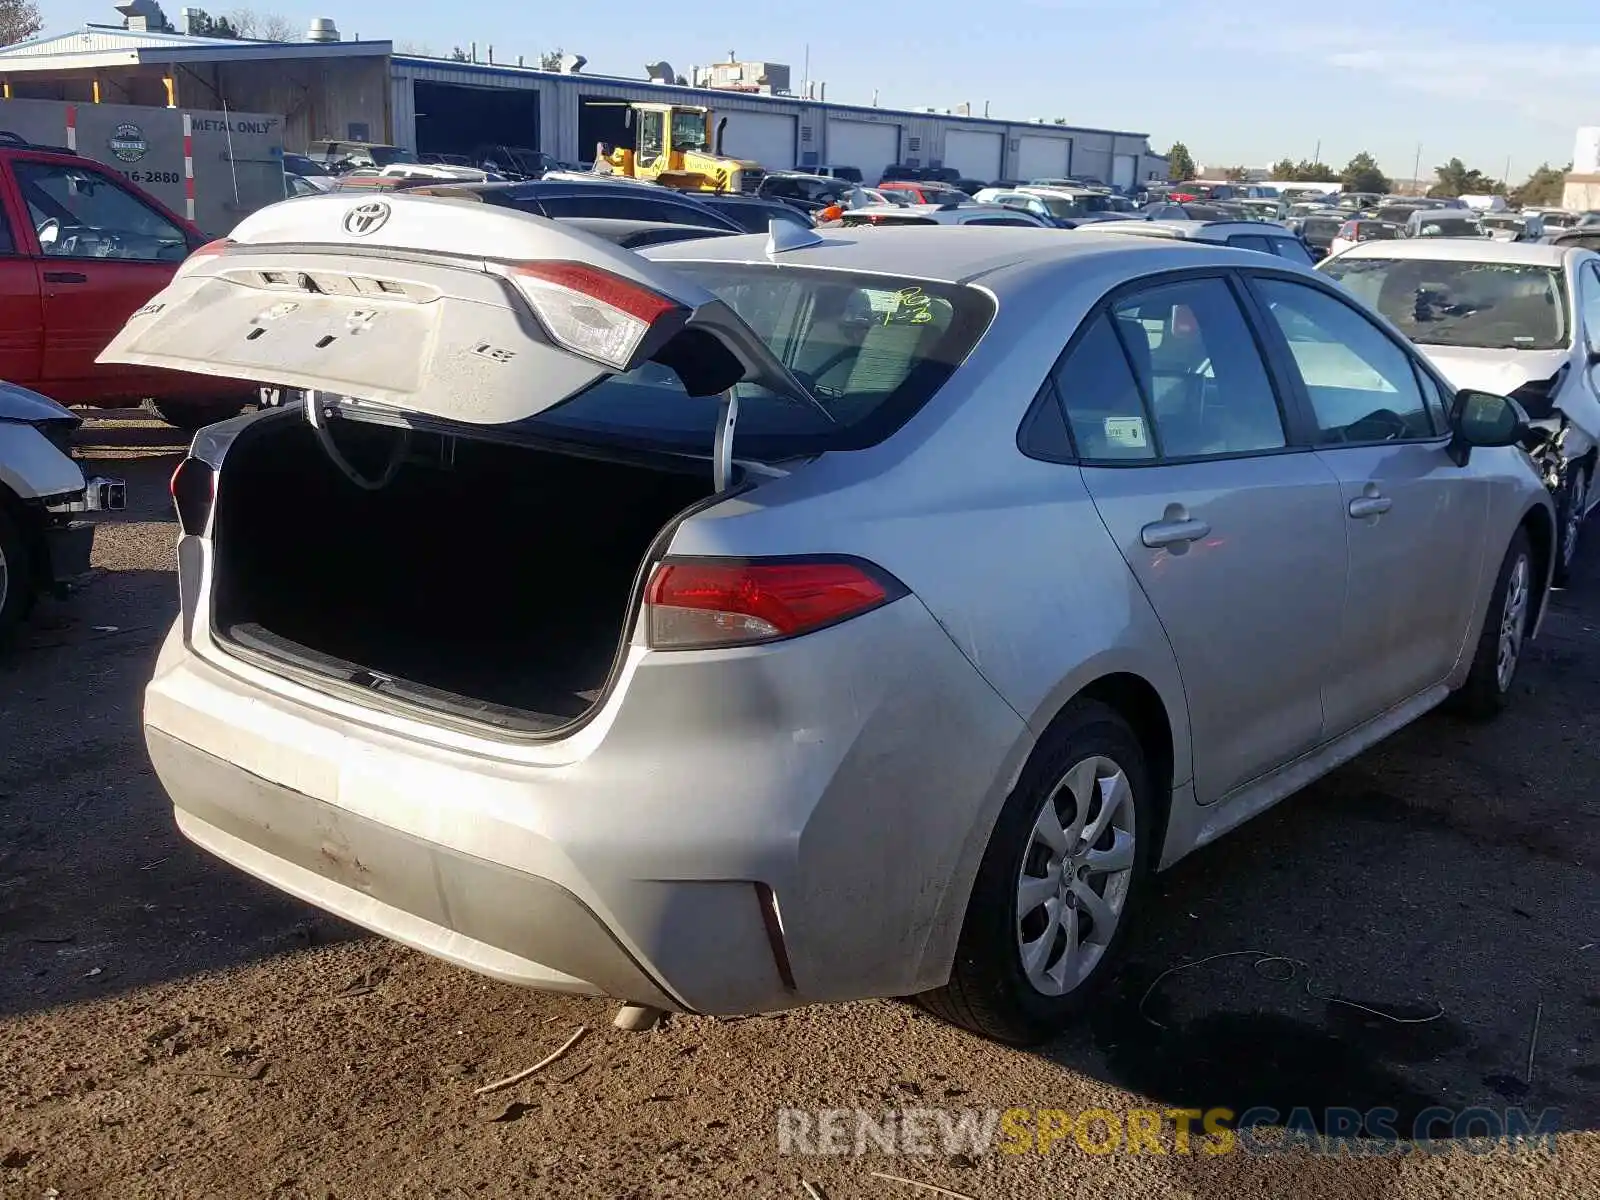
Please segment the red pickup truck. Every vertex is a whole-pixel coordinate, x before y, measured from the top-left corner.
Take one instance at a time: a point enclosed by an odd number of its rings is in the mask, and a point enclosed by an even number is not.
[[[62,404],[129,408],[147,401],[169,423],[189,430],[237,413],[256,393],[240,386],[197,375],[95,362],[96,357],[128,317],[169,282],[181,260],[207,240],[200,230],[100,164],[66,150],[32,145],[0,130],[0,379],[44,394]]]

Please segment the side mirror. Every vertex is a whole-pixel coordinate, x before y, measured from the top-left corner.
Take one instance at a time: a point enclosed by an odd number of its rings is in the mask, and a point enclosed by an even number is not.
[[[1449,449],[1453,460],[1460,466],[1466,465],[1472,447],[1500,447],[1518,444],[1527,424],[1527,414],[1516,401],[1501,395],[1468,389],[1456,393],[1450,419],[1452,438]]]
[[[1600,348],[1589,348],[1587,355],[1587,360],[1590,365],[1600,364]]]

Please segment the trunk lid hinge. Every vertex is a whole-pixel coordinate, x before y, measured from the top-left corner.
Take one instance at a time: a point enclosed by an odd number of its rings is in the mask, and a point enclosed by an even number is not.
[[[713,476],[714,492],[719,493],[727,490],[731,482],[733,463],[733,439],[738,416],[738,398],[736,385],[724,391],[720,406],[718,422],[714,437],[713,454]]]

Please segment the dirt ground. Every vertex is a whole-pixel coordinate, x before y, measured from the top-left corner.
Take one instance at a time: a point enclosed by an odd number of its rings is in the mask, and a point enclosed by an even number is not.
[[[1559,597],[1509,715],[1485,728],[1434,715],[1161,878],[1121,984],[1089,1025],[1036,1053],[1007,1050],[942,1025],[904,1002],[877,1002],[735,1021],[676,1016],[651,1033],[620,1033],[608,1002],[541,996],[479,979],[331,920],[206,857],[178,837],[137,728],[142,685],[176,605],[167,481],[183,439],[161,425],[122,417],[86,427],[86,453],[130,481],[129,511],[106,520],[96,545],[97,580],[69,602],[44,604],[16,652],[0,662],[0,1197],[71,1197],[806,1197],[805,1182],[833,1200],[937,1195],[872,1172],[935,1185],[977,1200],[1046,1196],[1411,1198],[1600,1196],[1600,721],[1600,528],[1578,584]],[[780,1109],[1231,1108],[1394,1107],[1404,1128],[1425,1107],[1559,1110],[1557,1151],[1440,1143],[1440,1154],[1087,1154],[1069,1138],[1048,1154],[780,1156],[776,1131]],[[584,1024],[590,1032],[558,1063],[524,1082],[481,1097],[473,1089],[539,1061]],[[1169,967],[1239,950],[1301,959],[1298,969],[1235,954],[1153,981]],[[1379,1019],[1342,999],[1412,1020]]]

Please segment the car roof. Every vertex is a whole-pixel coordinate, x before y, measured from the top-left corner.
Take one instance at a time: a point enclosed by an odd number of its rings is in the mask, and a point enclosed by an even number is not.
[[[1372,257],[1443,261],[1478,262],[1562,267],[1569,255],[1589,253],[1579,248],[1534,243],[1500,242],[1487,239],[1409,238],[1379,243],[1364,243],[1341,254],[1340,258]]]
[[[655,261],[779,262],[796,267],[825,268],[963,283],[981,279],[992,289],[1070,264],[1101,272],[1146,274],[1183,267],[1213,265],[1260,265],[1262,256],[1257,252],[1220,246],[1177,245],[1163,239],[1088,237],[1051,228],[1007,226],[954,229],[947,226],[907,225],[817,230],[819,241],[769,258],[769,236],[758,234],[657,246],[640,252]],[[1286,260],[1273,265],[1288,269],[1294,266]]]

